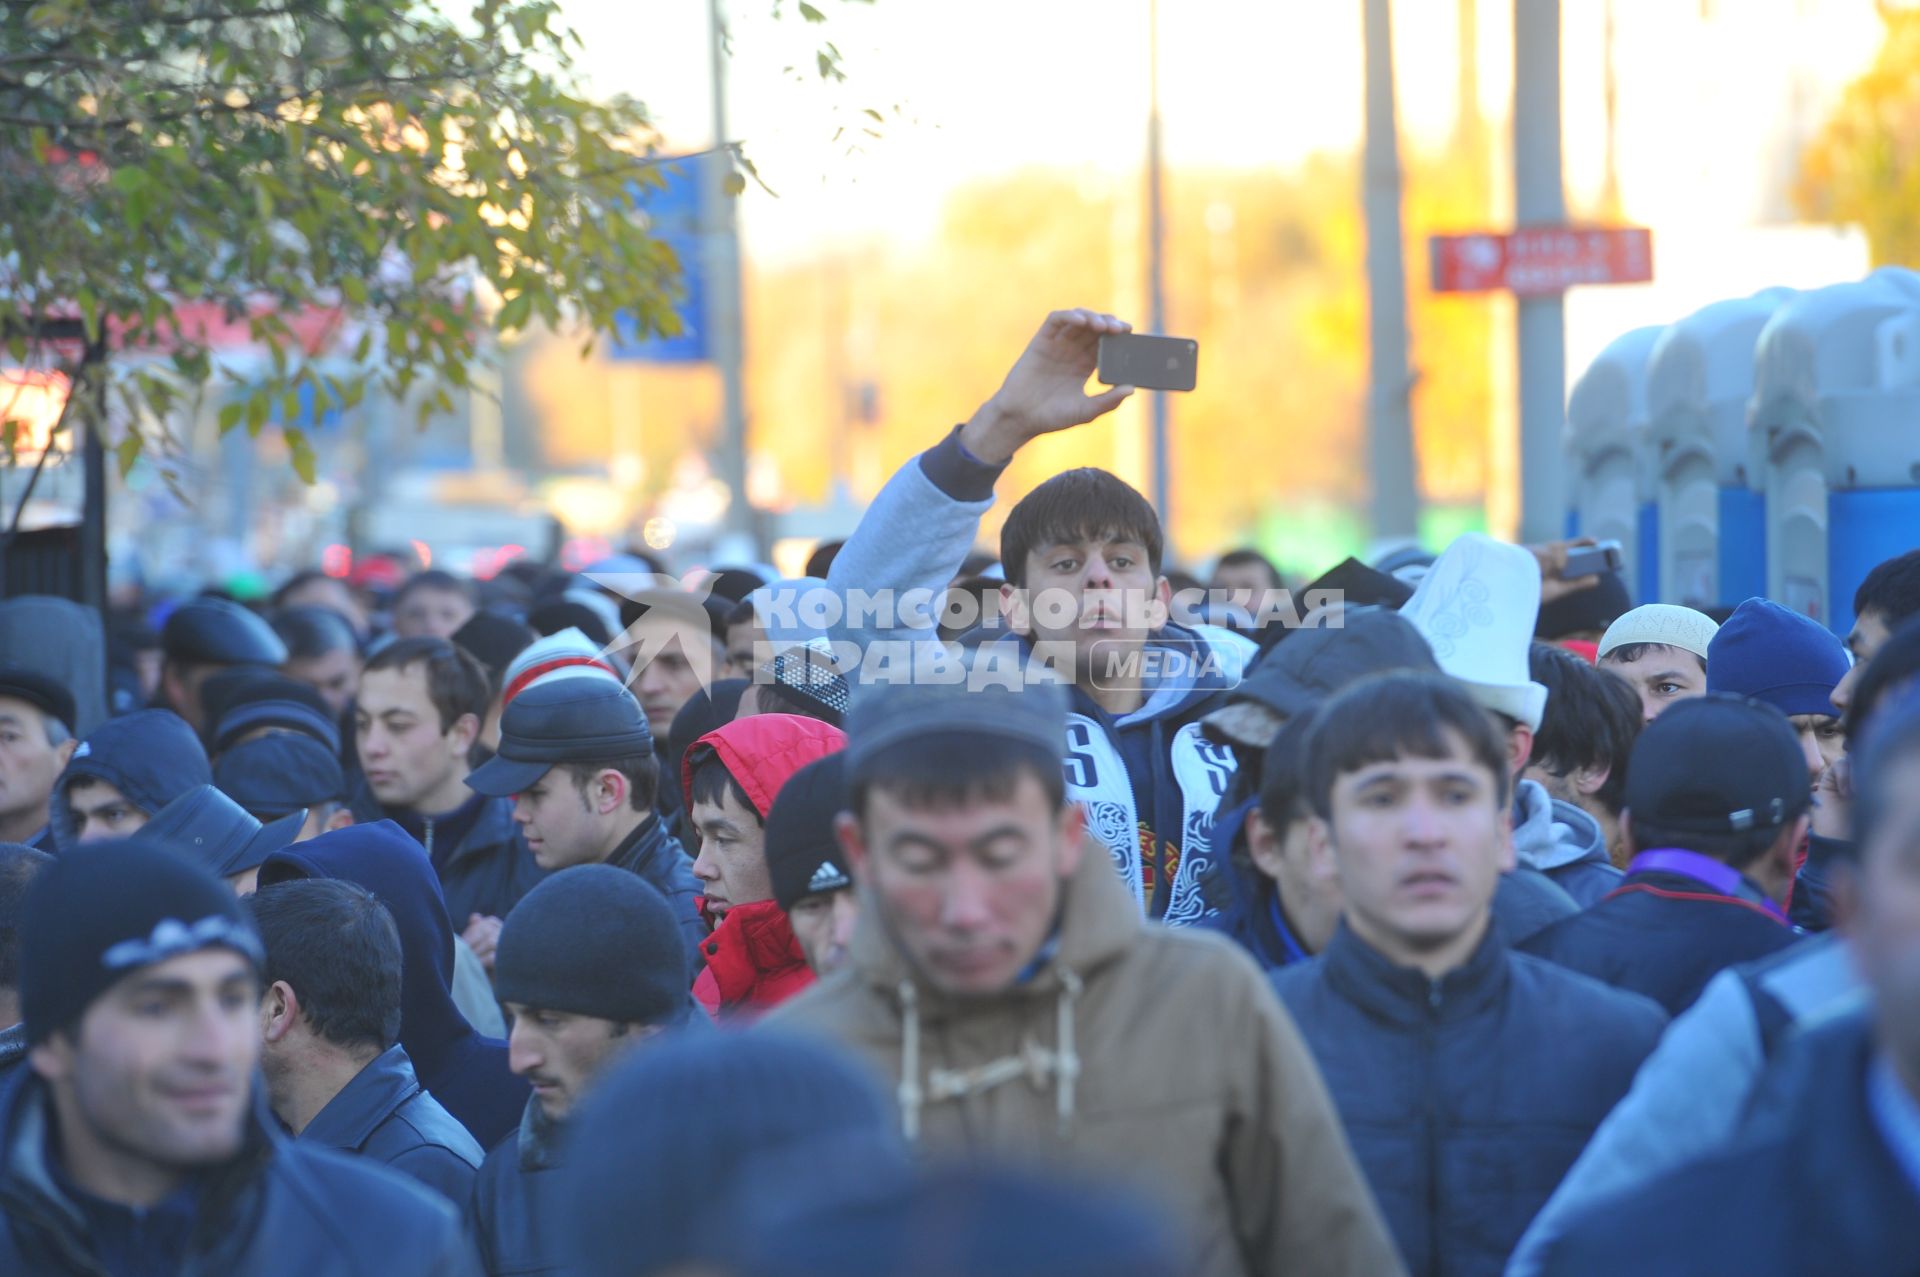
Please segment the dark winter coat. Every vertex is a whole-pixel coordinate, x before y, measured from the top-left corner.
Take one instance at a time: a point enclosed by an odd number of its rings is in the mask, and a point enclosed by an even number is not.
[[[1820,1027],[1785,1045],[1746,1124],[1725,1149],[1599,1204],[1570,1226],[1546,1251],[1540,1271],[1553,1277],[1690,1277],[1711,1272],[1747,1277],[1906,1277],[1920,1270],[1920,1193],[1892,1155],[1869,1108],[1867,1080],[1873,1045],[1870,1018],[1863,1012]]]
[[[464,1207],[484,1153],[471,1134],[422,1088],[403,1048],[395,1044],[369,1063],[317,1113],[298,1138],[302,1141],[361,1155],[408,1174],[435,1190],[454,1205]]]
[[[1460,1277],[1499,1274],[1514,1246],[1659,1038],[1667,1018],[1654,1004],[1508,949],[1492,929],[1464,965],[1437,980],[1393,964],[1343,924],[1321,958],[1274,974],[1272,983],[1310,1046],[1339,1111],[1352,1146],[1413,1277]]]
[[[1769,907],[1758,887],[1724,866],[1717,866],[1739,884],[1740,894],[1727,894],[1702,879],[1685,873],[1644,869],[1629,873],[1622,885],[1588,909],[1529,938],[1518,948],[1618,988],[1650,997],[1674,1016],[1693,1004],[1712,977],[1726,967],[1764,957],[1794,943],[1798,936],[1781,914]]]
[[[512,1132],[531,1091],[527,1083],[510,1072],[506,1043],[479,1035],[454,1006],[450,995],[454,936],[435,876],[420,845],[389,821],[329,832],[273,854],[261,865],[261,886],[293,878],[338,878],[354,882],[372,892],[392,913],[401,941],[403,959],[401,1042],[423,1087],[464,1126],[484,1149]]]
[[[443,817],[427,818],[411,812],[388,812],[389,816],[424,847],[441,884],[446,910],[457,931],[464,930],[472,914],[504,918],[514,905],[544,877],[512,816],[512,799],[477,795]]]
[[[528,1101],[517,1131],[489,1153],[477,1174],[468,1210],[469,1229],[477,1244],[484,1270],[492,1277],[517,1276],[557,1272],[562,1262],[551,1230],[557,1217],[553,1197],[557,1190],[555,1147],[562,1133],[558,1125],[546,1118],[536,1099]]]
[[[707,937],[707,925],[697,905],[701,897],[700,885],[691,872],[692,861],[680,842],[668,831],[666,821],[656,814],[649,814],[622,842],[606,862],[635,874],[661,893],[673,910],[687,944],[689,958],[696,956],[701,942]]]
[[[179,1256],[178,1277],[275,1277],[298,1270],[302,1277],[361,1277],[375,1273],[397,1277],[467,1277],[477,1271],[471,1245],[461,1231],[458,1212],[436,1194],[386,1167],[286,1139],[258,1106],[250,1113],[244,1147],[231,1161],[199,1175],[196,1192],[171,1199],[169,1215],[77,1200],[48,1159],[51,1100],[36,1073],[16,1069],[0,1095],[0,1273],[118,1277],[166,1257]],[[168,1228],[164,1243],[146,1230]]]

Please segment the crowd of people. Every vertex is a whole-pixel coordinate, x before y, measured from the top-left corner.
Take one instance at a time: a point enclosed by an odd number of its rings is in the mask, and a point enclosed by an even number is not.
[[[1258,552],[1221,555],[1210,583],[1176,579],[1152,505],[1104,470],[1067,470],[1018,500],[990,557],[974,546],[1005,466],[1032,439],[1099,419],[1131,391],[1086,392],[1107,314],[1051,314],[992,397],[892,476],[846,542],[822,545],[800,579],[752,565],[687,572],[627,553],[577,573],[521,562],[482,582],[434,570],[298,574],[252,606],[209,592],[150,614],[102,616],[50,597],[0,602],[0,1272],[67,1274],[673,1274],[679,1277],[1252,1277],[1273,1274],[1905,1274],[1920,1262],[1920,548],[1865,573],[1847,637],[1762,597],[1711,611],[1631,598],[1617,575],[1569,575],[1569,541],[1528,548],[1469,533],[1440,551],[1343,562],[1294,592]]]

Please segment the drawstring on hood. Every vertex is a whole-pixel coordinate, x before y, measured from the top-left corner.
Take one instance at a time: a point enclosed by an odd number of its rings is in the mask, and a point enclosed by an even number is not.
[[[1026,1035],[1017,1053],[965,1069],[933,1069],[928,1072],[924,1091],[920,1079],[920,1021],[918,991],[911,978],[900,979],[897,989],[903,1017],[902,1074],[897,1091],[904,1137],[910,1142],[918,1140],[921,1111],[925,1104],[961,1100],[993,1089],[1023,1076],[1038,1091],[1050,1075],[1054,1081],[1058,1130],[1063,1139],[1070,1137],[1076,1109],[1076,1088],[1081,1066],[1075,1044],[1075,1007],[1084,986],[1078,975],[1061,965],[1055,969],[1061,986],[1056,996],[1056,1045],[1050,1049]]]

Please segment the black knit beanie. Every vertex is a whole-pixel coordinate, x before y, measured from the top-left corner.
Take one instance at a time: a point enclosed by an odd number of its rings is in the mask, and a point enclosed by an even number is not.
[[[21,1003],[28,1040],[36,1044],[77,1022],[96,999],[124,976],[175,957],[213,947],[227,947],[247,957],[259,969],[264,959],[260,943],[232,890],[206,869],[160,847],[116,841],[77,847],[60,855],[40,873],[26,899],[20,929]]]
[[[564,869],[544,879],[516,904],[504,921],[495,952],[494,993],[501,1002],[628,1023],[678,1025],[687,1015],[692,977],[686,942],[671,908],[661,893],[633,873],[607,865],[586,865]]]
[[[850,870],[835,833],[835,818],[848,806],[844,752],[837,752],[807,765],[792,775],[776,797],[767,818],[764,845],[774,899],[784,911],[805,896],[851,887]]]

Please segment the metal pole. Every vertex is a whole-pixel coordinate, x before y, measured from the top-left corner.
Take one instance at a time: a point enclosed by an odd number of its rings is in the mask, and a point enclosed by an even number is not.
[[[78,594],[81,604],[100,610],[104,622],[107,599],[107,470],[102,435],[106,423],[108,408],[104,345],[98,342],[89,345],[85,361],[95,398],[84,426],[83,458],[83,506],[79,537]]]
[[[1564,307],[1560,294],[1518,301],[1518,344],[1520,417],[1521,539],[1534,543],[1564,535],[1564,499],[1562,483],[1565,386]],[[1560,74],[1560,0],[1515,0],[1514,182],[1516,228],[1564,225],[1566,216],[1562,176]]]
[[[754,540],[756,554],[762,549],[757,517],[747,500],[746,411],[743,371],[744,353],[739,248],[734,197],[725,190],[726,178],[734,171],[728,148],[725,30],[720,0],[708,0],[714,152],[702,161],[703,189],[706,206],[709,320],[713,357],[721,374],[723,390],[723,422],[715,458],[717,474],[731,494],[725,522],[728,531],[747,534]]]
[[[1371,528],[1377,539],[1405,539],[1417,536],[1419,500],[1414,467],[1410,397],[1413,378],[1409,363],[1401,210],[1401,174],[1397,148],[1397,128],[1389,0],[1364,0],[1363,21],[1366,56],[1366,132],[1363,188],[1369,285],[1370,390],[1369,403],[1368,462],[1372,481]]]
[[[1149,221],[1148,254],[1149,327],[1154,334],[1167,332],[1164,281],[1164,228],[1162,134],[1158,92],[1158,0],[1149,0],[1149,107],[1147,149]],[[1169,425],[1170,403],[1166,392],[1152,392],[1150,401],[1153,462],[1154,505],[1159,515],[1167,547],[1172,545],[1172,522]]]

